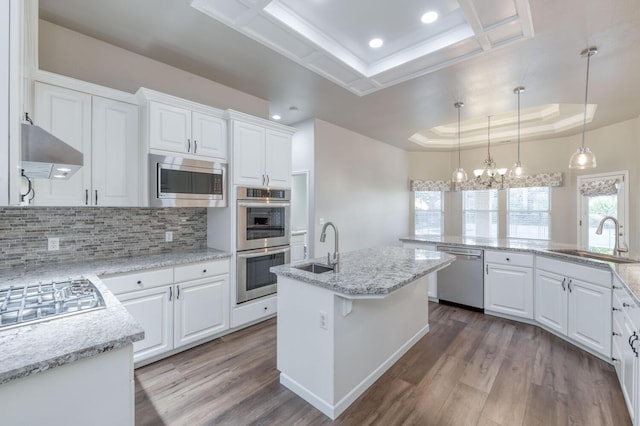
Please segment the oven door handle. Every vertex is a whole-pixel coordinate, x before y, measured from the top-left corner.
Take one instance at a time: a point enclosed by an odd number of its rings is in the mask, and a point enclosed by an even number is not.
[[[279,254],[289,252],[290,248],[289,247],[276,250],[268,250],[266,251],[262,250],[259,252],[243,253],[239,253],[237,254],[239,258],[252,258],[259,257],[267,255]]]
[[[286,202],[260,202],[262,203],[254,202],[248,202],[238,201],[238,206],[241,207],[259,208],[272,207],[290,207],[290,203]]]

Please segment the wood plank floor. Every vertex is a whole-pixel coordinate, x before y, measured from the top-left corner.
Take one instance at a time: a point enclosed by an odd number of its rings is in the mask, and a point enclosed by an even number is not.
[[[613,367],[564,341],[536,327],[444,305],[430,304],[430,332],[420,341],[334,422],[280,384],[276,367],[276,319],[270,320],[136,370],[136,425],[142,425],[371,425],[608,425],[622,426],[631,424]]]

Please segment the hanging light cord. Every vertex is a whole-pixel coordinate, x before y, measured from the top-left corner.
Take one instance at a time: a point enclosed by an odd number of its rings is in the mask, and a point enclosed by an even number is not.
[[[488,157],[489,161],[491,159],[490,154],[490,116],[488,116]]]
[[[458,114],[458,169],[460,169],[461,162],[460,145],[460,111],[461,105],[458,104],[457,106]]]
[[[517,154],[517,160],[519,164],[520,162],[520,95],[522,90],[519,87],[518,90],[518,124],[517,129],[518,133]]]
[[[587,66],[586,79],[584,104],[585,106],[584,111],[584,115],[582,133],[582,148],[584,151],[585,141],[585,136],[587,116],[587,106],[588,94],[589,74],[590,62],[590,58],[593,54],[591,50],[588,50],[586,54],[587,56]]]

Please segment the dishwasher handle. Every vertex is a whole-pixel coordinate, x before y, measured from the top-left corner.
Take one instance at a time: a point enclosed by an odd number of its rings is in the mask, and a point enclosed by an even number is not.
[[[460,248],[449,247],[441,246],[436,246],[437,251],[438,251],[453,255],[457,258],[468,260],[475,260],[482,259],[482,252],[479,250],[467,250]]]

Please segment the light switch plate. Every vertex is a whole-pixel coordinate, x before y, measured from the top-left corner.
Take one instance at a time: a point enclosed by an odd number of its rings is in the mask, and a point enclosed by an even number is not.
[[[165,242],[172,242],[173,240],[173,232],[171,231],[166,231],[165,234]]]
[[[59,238],[55,237],[51,237],[53,238],[48,238],[48,251],[55,251],[59,250]]]

